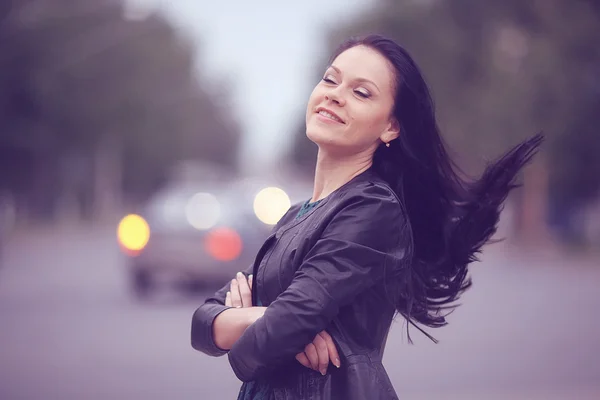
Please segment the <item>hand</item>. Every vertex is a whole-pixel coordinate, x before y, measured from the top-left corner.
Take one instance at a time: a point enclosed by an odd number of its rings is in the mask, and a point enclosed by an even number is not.
[[[323,375],[325,375],[330,361],[338,368],[340,368],[340,361],[337,349],[330,335],[325,330],[316,335],[314,340],[306,346],[304,352],[301,352],[296,355],[296,359],[304,366],[319,372]]]
[[[242,335],[246,329],[260,318],[265,313],[266,307],[253,307],[251,303],[252,274],[247,281],[244,275],[240,273],[230,282],[230,291],[226,293],[225,305],[233,308],[228,309],[217,315],[213,323],[213,335],[216,346],[223,350],[230,350],[234,344]]]
[[[225,305],[227,306],[246,309],[244,314],[247,318],[246,322],[248,326],[252,324],[265,313],[266,307],[253,307],[252,302],[251,287],[252,289],[253,276],[249,274],[248,279],[240,272],[238,272],[230,284],[230,291],[227,292],[225,301]]]
[[[241,308],[252,307],[252,297],[251,293],[252,281],[252,275],[249,274],[248,281],[242,272],[238,272],[230,284],[230,291],[227,292],[225,301],[225,305],[237,308]]]

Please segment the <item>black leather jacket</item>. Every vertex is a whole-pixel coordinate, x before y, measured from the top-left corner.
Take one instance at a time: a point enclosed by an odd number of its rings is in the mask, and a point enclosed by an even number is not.
[[[215,346],[212,335],[212,324],[215,317],[227,308],[223,304],[229,283],[195,311],[192,323],[192,347],[213,357],[228,354],[231,367],[241,382],[256,381],[268,382],[270,399],[332,399],[357,400],[398,399],[382,363],[383,352],[395,309],[385,296],[384,282],[396,268],[405,268],[406,258],[405,250],[410,231],[403,207],[387,184],[371,170],[367,170],[327,197],[308,213],[296,219],[300,205],[293,206],[275,227],[258,254],[255,262],[245,273],[254,273],[253,305],[257,295],[267,307],[264,316],[251,325],[227,353]],[[341,358],[341,369],[330,364],[325,376],[299,364],[294,358],[321,330],[327,330],[334,340]]]

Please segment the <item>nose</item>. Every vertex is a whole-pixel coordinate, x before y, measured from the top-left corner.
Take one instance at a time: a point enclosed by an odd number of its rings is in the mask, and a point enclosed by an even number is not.
[[[325,95],[325,99],[334,103],[340,106],[342,106],[346,103],[343,97],[339,91],[340,90],[339,85],[338,87],[330,89]]]

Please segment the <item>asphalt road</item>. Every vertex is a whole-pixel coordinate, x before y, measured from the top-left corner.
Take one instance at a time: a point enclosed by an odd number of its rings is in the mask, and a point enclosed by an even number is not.
[[[113,230],[69,228],[17,234],[6,244],[0,268],[0,399],[88,400],[103,399],[235,399],[240,383],[230,370],[226,358],[210,358],[191,349],[189,342],[190,318],[201,298],[186,298],[166,293],[148,303],[139,303],[128,292],[125,267],[113,238]],[[489,253],[473,273],[475,285],[463,298],[463,305],[451,317],[449,326],[432,332],[441,342],[435,346],[413,330],[414,346],[407,345],[402,320],[396,322],[389,339],[384,362],[401,399],[600,399],[600,264],[553,256],[524,256],[512,251],[497,251]]]

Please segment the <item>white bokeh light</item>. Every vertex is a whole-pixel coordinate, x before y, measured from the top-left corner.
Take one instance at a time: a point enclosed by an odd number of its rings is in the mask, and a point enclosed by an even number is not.
[[[260,191],[256,196],[254,200],[254,211],[258,219],[262,222],[269,225],[275,225],[279,220],[291,206],[291,202],[289,197],[285,191],[276,187],[269,187]]]
[[[220,217],[221,211],[220,205],[217,199],[214,195],[207,193],[197,193],[189,200],[185,208],[185,212],[186,218],[190,225],[197,229],[202,230],[210,229],[212,227],[216,224]]]

